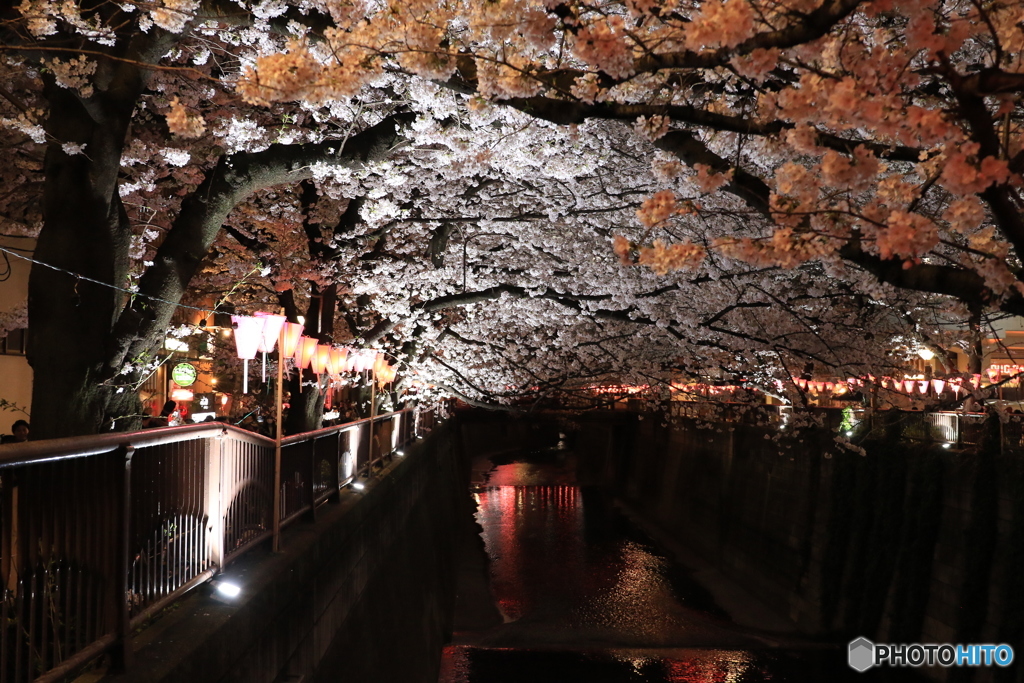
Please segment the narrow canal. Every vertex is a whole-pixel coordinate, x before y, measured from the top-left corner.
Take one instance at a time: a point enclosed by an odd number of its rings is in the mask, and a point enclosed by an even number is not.
[[[847,667],[844,648],[737,626],[689,574],[660,552],[601,492],[576,481],[576,457],[567,450],[479,460],[474,465],[474,494],[484,550],[478,550],[480,582],[462,579],[453,642],[445,649],[439,683],[683,683],[748,683],[776,681],[816,683],[836,681],[917,681],[902,672],[874,670],[859,675]]]

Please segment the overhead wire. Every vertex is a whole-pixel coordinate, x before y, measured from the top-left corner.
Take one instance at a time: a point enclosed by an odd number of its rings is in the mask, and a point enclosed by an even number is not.
[[[131,296],[164,303],[177,307],[207,313],[211,312],[211,308],[204,308],[178,303],[156,296],[145,294],[108,283],[62,268],[44,262],[37,259],[24,256],[0,245],[0,251],[8,265],[7,269],[0,273],[0,282],[10,276],[10,264],[8,256],[13,256],[40,266],[64,273],[78,280],[85,281],[122,292]]]

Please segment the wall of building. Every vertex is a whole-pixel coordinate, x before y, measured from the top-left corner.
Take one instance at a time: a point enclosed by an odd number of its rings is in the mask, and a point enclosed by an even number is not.
[[[24,355],[6,355],[0,352],[0,398],[28,410],[31,403],[32,381],[32,371]],[[27,298],[30,263],[12,256],[6,256],[6,261],[0,260],[0,312],[0,317],[24,304]],[[34,240],[0,236],[0,246],[30,255],[30,251],[34,246]],[[0,434],[11,434],[11,423],[19,419],[30,419],[27,415],[19,411],[0,408]],[[0,329],[0,339],[5,335],[4,331]],[[8,262],[10,266],[9,276],[6,272]]]
[[[727,424],[704,428],[686,420],[670,428],[658,420],[617,413],[580,419],[576,450],[584,457],[584,477],[611,487],[648,520],[758,594],[776,610],[791,617],[806,633],[841,637],[863,635],[881,642],[1007,642],[1024,652],[1024,453],[1000,452],[999,439],[990,440],[992,446],[961,451],[905,440],[898,424],[880,430],[866,444],[867,455],[834,452],[833,434],[822,431],[778,439],[778,428]],[[1019,680],[1017,670],[931,670],[935,680]]]
[[[0,398],[19,407],[23,407],[26,411],[30,411],[32,386],[32,370],[24,356],[10,355],[0,355]],[[0,408],[0,434],[11,434],[11,426],[16,420],[23,419],[30,421],[29,416],[23,412],[11,409],[5,410]]]

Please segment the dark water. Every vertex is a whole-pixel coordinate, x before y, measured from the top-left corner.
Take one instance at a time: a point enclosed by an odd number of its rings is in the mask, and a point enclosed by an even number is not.
[[[577,485],[573,455],[560,451],[477,465],[477,515],[488,555],[491,593],[505,623],[481,631],[456,633],[453,644],[445,649],[440,683],[705,682],[735,683],[920,680],[898,672],[875,670],[860,675],[846,667],[845,649],[833,645],[810,643],[736,627],[686,571],[672,563],[597,490]]]

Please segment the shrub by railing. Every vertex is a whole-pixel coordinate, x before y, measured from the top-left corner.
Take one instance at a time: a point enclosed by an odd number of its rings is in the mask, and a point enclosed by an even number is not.
[[[118,659],[128,632],[273,533],[275,440],[217,422],[199,425],[16,444],[0,448],[0,577],[3,581],[0,609],[0,683],[56,681],[108,649]],[[368,472],[435,424],[433,412],[409,409],[283,439],[279,519],[282,527],[310,513],[360,475]]]

